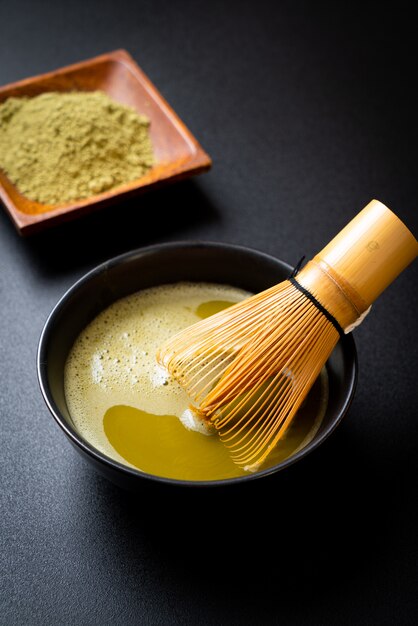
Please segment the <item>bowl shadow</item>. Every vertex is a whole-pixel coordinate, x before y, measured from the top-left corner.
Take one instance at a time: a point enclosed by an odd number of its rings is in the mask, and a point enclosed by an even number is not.
[[[117,526],[124,537],[124,545],[129,547],[129,567],[136,568],[145,545],[150,552],[149,557],[174,593],[186,588],[193,598],[202,593],[227,616],[234,609],[242,611],[244,598],[251,598],[251,608],[247,607],[249,624],[261,609],[264,619],[279,615],[281,606],[285,613],[302,600],[309,605],[326,601],[330,594],[341,593],[345,584],[367,580],[368,561],[385,557],[380,554],[382,544],[392,524],[385,507],[385,489],[371,469],[366,449],[347,430],[335,433],[318,451],[287,470],[266,480],[243,484],[227,489],[183,491],[163,488],[159,491],[147,490],[139,497],[106,483],[99,477],[95,477],[106,490],[110,530]],[[356,460],[353,464],[352,449],[356,449]],[[116,559],[117,543],[113,542]]]

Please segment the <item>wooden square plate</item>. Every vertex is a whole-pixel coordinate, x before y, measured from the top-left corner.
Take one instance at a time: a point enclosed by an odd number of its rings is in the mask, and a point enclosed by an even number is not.
[[[91,91],[100,90],[105,92],[116,101],[133,107],[150,119],[150,134],[153,145],[156,164],[142,177],[103,193],[78,201],[50,207],[30,200],[21,195],[4,173],[0,169],[0,196],[20,234],[27,235],[51,225],[80,216],[110,203],[120,198],[125,198],[171,181],[182,179],[209,169],[212,163],[208,155],[129,54],[124,50],[118,50],[52,72],[0,87],[0,103],[9,97],[34,96],[46,92]]]

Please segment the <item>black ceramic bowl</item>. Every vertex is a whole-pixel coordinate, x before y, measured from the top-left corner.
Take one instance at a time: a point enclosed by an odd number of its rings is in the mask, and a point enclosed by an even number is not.
[[[357,362],[355,344],[350,334],[339,341],[327,364],[329,379],[329,402],[323,421],[314,438],[302,449],[286,460],[272,467],[257,473],[231,479],[210,481],[188,481],[168,479],[150,475],[123,465],[102,454],[79,435],[70,417],[64,393],[64,366],[69,352],[76,338],[86,325],[100,312],[118,299],[145,288],[178,281],[216,282],[236,286],[252,292],[258,292],[287,278],[291,270],[290,266],[277,259],[258,251],[234,245],[202,242],[192,243],[181,242],[146,247],[113,259],[98,266],[82,278],[61,298],[46,322],[40,339],[38,351],[38,376],[42,393],[49,410],[72,444],[99,471],[118,485],[130,489],[140,488],[145,483],[156,482],[177,485],[201,486],[233,484],[257,480],[284,469],[318,447],[337,426],[347,411],[354,393],[357,376]]]

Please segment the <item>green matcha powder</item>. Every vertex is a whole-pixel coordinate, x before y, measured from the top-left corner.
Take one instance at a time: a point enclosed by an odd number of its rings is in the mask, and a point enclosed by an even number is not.
[[[22,194],[31,200],[50,205],[70,202],[86,198],[139,178],[154,164],[152,145],[149,135],[149,120],[130,107],[115,102],[101,91],[91,92],[47,93],[31,98],[10,98],[0,105],[0,166]]]

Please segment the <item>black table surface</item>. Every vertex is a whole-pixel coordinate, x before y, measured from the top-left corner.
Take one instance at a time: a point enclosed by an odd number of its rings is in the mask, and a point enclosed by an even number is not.
[[[354,5],[350,3],[270,2],[137,1],[59,2],[13,0],[0,5],[0,85],[15,81],[119,48],[129,51],[213,158],[212,171],[28,238],[20,238],[2,206],[0,212],[0,421],[0,471],[1,624],[369,624],[416,624],[417,614],[417,518],[414,511],[417,489],[417,263],[409,267],[379,299],[367,320],[355,332],[359,361],[359,380],[354,402],[341,426],[317,451],[265,484],[259,481],[252,489],[201,492],[192,490],[134,495],[121,490],[99,475],[75,452],[48,412],[38,388],[35,364],[37,343],[47,315],[64,291],[88,270],[107,258],[148,244],[179,240],[207,240],[237,243],[268,252],[292,264],[303,255],[312,256],[372,198],[378,198],[394,210],[416,234],[417,165],[416,33],[413,19],[403,3]]]

